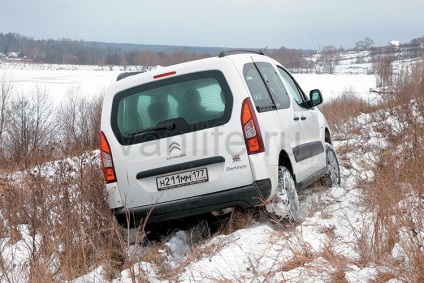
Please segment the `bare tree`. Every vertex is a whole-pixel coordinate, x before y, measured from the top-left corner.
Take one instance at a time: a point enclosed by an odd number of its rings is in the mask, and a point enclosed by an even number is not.
[[[88,131],[90,138],[89,148],[91,149],[95,149],[99,147],[99,138],[101,123],[101,118],[102,106],[104,94],[100,94],[99,96],[90,101],[89,109],[90,107],[89,124]]]
[[[151,51],[144,51],[142,52],[135,52],[133,55],[133,61],[135,65],[137,65],[142,66],[140,70],[144,72],[150,70],[152,66],[160,65],[161,64],[161,60],[160,56],[156,53]]]
[[[339,60],[339,52],[337,48],[331,45],[330,45],[323,47],[323,49],[317,63],[321,67],[322,71],[331,74],[333,74],[335,70],[335,66],[338,64]]]
[[[393,56],[387,55],[381,55],[377,57],[376,58],[376,59],[373,63],[373,70],[376,77],[376,86],[379,87],[391,86],[392,84],[392,77],[393,73],[392,64],[395,58]]]
[[[58,119],[60,122],[61,140],[64,144],[65,150],[68,151],[73,150],[77,147],[84,147],[84,138],[82,133],[85,131],[85,127],[86,119],[85,115],[89,115],[82,109],[86,108],[86,101],[80,98],[80,91],[79,87],[72,86],[68,91],[65,99],[60,106],[58,113]]]
[[[294,72],[300,72],[303,68],[307,68],[306,61],[304,58],[301,50],[294,49],[290,49],[283,47],[282,47],[278,49],[271,52],[270,52],[269,56],[273,58],[278,61],[291,71]]]
[[[54,136],[55,124],[53,115],[53,106],[49,102],[49,98],[46,91],[37,85],[32,91],[26,94],[21,94],[11,101],[11,109],[9,121],[6,128],[6,132],[5,145],[7,149],[7,156],[11,162],[22,163],[27,166],[39,158],[47,154],[48,156],[51,152],[48,146],[52,143]]]
[[[97,148],[99,143],[100,121],[102,100],[102,96],[94,99],[90,100],[80,95],[80,89],[77,87],[73,87],[68,90],[66,98],[60,106],[58,112],[58,118],[60,126],[60,136],[65,150],[69,152]]]
[[[374,45],[374,41],[371,39],[367,37],[363,38],[365,39],[359,41],[355,43],[355,49],[360,50],[366,50],[373,45]]]
[[[5,122],[7,121],[7,116],[9,108],[9,103],[11,95],[13,91],[13,85],[10,78],[6,76],[6,72],[5,74],[4,72],[0,78],[0,150],[2,147],[2,140],[4,129]]]

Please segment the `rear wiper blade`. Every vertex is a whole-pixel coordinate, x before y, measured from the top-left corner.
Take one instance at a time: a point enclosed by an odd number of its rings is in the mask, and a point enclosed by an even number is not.
[[[131,137],[141,135],[148,132],[152,132],[160,130],[170,130],[174,129],[175,125],[174,123],[166,123],[164,124],[163,124],[148,128],[138,131],[132,132],[129,136]]]

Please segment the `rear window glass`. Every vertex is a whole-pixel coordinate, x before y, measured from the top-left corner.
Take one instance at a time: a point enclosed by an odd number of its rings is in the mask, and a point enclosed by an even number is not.
[[[233,99],[227,83],[221,71],[207,71],[187,75],[183,75],[160,80],[126,90],[117,94],[114,99],[112,109],[112,127],[118,140],[122,144],[130,144],[167,137],[208,128],[228,123],[231,113]]]

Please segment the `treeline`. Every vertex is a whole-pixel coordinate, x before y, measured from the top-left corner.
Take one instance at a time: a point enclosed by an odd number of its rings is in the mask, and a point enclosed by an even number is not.
[[[144,68],[159,65],[165,66],[218,55],[218,48],[180,48],[167,46],[166,51],[154,51],[161,49],[156,46],[146,51],[147,45],[97,43],[72,40],[68,39],[54,40],[39,40],[13,33],[0,34],[0,52],[7,56],[12,51],[22,59],[36,62],[54,64],[75,64],[109,66],[140,66]],[[333,74],[342,59],[340,55],[347,50],[330,45],[326,45],[317,51],[307,51],[299,49],[291,49],[283,47],[276,49],[264,49],[265,53],[278,61],[293,72],[300,73],[326,73]],[[369,51],[372,58],[372,62],[380,60],[380,56],[396,56],[398,60],[414,58],[424,55],[422,45],[424,41],[424,36],[398,46],[391,46],[373,47],[374,43],[372,39],[367,38],[356,42],[354,51]],[[195,52],[194,50],[207,50],[211,53]],[[364,63],[362,58],[358,58],[357,63]]]
[[[71,64],[94,65],[118,65],[125,66],[129,65],[142,66],[170,65],[193,60],[214,56],[219,52],[215,54],[195,52],[188,48],[176,48],[171,52],[138,49],[137,45],[133,45],[122,47],[116,44],[92,43],[67,39],[55,40],[50,39],[46,40],[39,40],[14,33],[0,34],[0,52],[6,55],[12,52],[17,53],[20,59],[25,59],[36,62],[54,64]],[[308,62],[305,58],[306,53],[301,50],[283,48],[265,50],[268,55],[278,60],[288,68],[308,68]]]
[[[106,45],[73,40],[64,38],[59,40],[39,40],[14,33],[0,34],[0,52],[7,56],[11,52],[17,53],[19,58],[41,63],[58,64],[106,65],[120,65],[124,66],[129,65],[152,66],[159,65],[169,65],[211,56],[210,54],[206,54],[196,53],[186,48],[176,49],[172,53],[167,53],[162,51],[158,52],[146,50],[140,50],[135,47],[132,49],[119,47],[115,44]]]

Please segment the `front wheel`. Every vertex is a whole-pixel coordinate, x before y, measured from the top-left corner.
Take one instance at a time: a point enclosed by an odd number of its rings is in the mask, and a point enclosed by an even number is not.
[[[327,143],[325,144],[326,158],[327,172],[320,180],[322,185],[326,186],[327,187],[332,187],[340,185],[340,169],[339,165],[338,158],[334,149],[331,144]]]
[[[283,166],[278,166],[278,186],[277,190],[276,195],[272,201],[266,207],[267,211],[274,213],[279,216],[283,217],[287,217],[290,221],[294,221],[299,220],[300,216],[300,208],[298,196],[293,178],[290,172],[287,168]]]

